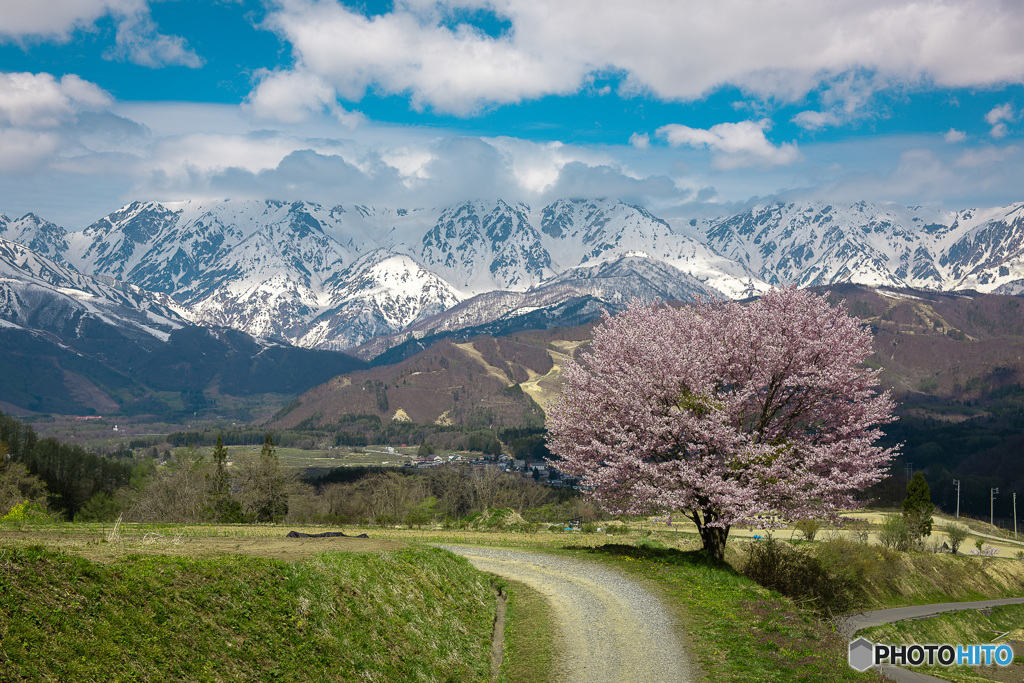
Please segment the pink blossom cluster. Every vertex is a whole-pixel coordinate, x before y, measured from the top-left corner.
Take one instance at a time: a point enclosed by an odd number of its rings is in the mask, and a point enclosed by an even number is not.
[[[596,329],[590,350],[564,368],[564,391],[548,408],[549,443],[561,472],[582,477],[591,494],[610,511],[637,514],[659,511],[682,511],[699,526],[725,528],[740,523],[767,529],[783,520],[836,516],[839,511],[858,507],[852,494],[880,480],[895,452],[876,445],[880,425],[894,420],[890,394],[877,391],[878,371],[862,366],[872,350],[870,332],[840,306],[831,306],[823,296],[791,288],[773,291],[748,304],[703,302],[677,308],[657,303],[648,307],[635,300],[625,313],[606,317]]]

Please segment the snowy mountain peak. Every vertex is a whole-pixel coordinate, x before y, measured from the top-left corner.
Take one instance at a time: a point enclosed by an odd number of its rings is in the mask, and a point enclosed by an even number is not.
[[[0,215],[0,237],[25,245],[63,273],[53,276],[39,261],[14,276],[56,281],[86,272],[115,289],[131,286],[162,294],[198,323],[233,327],[260,337],[273,337],[303,345],[340,349],[417,324],[457,305],[479,323],[501,300],[514,307],[499,315],[514,315],[522,307],[559,311],[558,296],[584,297],[592,308],[619,300],[628,291],[647,296],[750,296],[773,285],[827,285],[844,282],[942,290],[969,288],[1010,293],[1024,292],[1024,204],[956,212],[891,204],[802,202],[763,204],[729,217],[669,223],[642,208],[615,200],[563,199],[538,208],[502,200],[474,201],[437,209],[401,209],[264,200],[131,203],[81,231],[70,233],[31,214],[16,220]],[[469,297],[514,293],[470,305]],[[92,291],[72,283],[59,285],[69,290]]]

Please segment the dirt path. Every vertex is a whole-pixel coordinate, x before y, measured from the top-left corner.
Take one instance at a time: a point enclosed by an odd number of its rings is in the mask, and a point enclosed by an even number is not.
[[[634,581],[601,564],[577,559],[516,550],[444,545],[443,548],[467,557],[478,569],[521,582],[543,594],[549,602],[563,639],[560,681],[587,683],[651,683],[696,681],[693,670],[677,637],[672,619],[658,599]]]

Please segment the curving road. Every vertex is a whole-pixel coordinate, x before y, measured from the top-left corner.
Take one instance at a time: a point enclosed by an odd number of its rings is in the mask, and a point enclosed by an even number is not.
[[[836,620],[836,627],[846,639],[852,640],[858,631],[869,627],[911,619],[918,619],[952,611],[977,610],[1003,605],[1024,603],[1024,598],[1006,598],[968,602],[938,603],[877,610],[847,615]],[[948,683],[947,680],[888,664],[883,664],[880,669],[885,676],[900,683]]]
[[[452,545],[441,545],[445,549],[467,557],[478,569],[524,583],[544,595],[552,606],[553,616],[561,631],[564,645],[559,680],[569,683],[679,683],[698,680],[677,636],[672,619],[659,600],[633,580],[599,563],[533,552]]]

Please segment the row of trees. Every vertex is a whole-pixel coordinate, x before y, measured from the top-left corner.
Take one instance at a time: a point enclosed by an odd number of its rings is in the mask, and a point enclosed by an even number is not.
[[[560,496],[550,489],[494,470],[442,468],[416,473],[338,471],[346,477],[326,477],[320,482],[306,482],[281,467],[272,435],[265,433],[259,456],[243,453],[230,462],[224,439],[218,434],[212,450],[189,446],[178,448],[162,465],[154,458],[121,457],[110,459],[52,439],[39,439],[32,428],[13,417],[0,414],[0,517],[22,502],[78,522],[112,520],[123,514],[128,521],[180,522],[252,522],[315,521],[423,524],[435,518],[457,520],[489,508],[512,508],[519,512],[554,504]],[[507,437],[523,455],[538,455],[543,438],[533,429],[511,431]],[[454,437],[473,440],[491,439],[500,447],[492,432],[452,431]],[[250,431],[236,431],[229,436],[252,443]]]
[[[404,422],[384,423],[377,415],[343,415],[331,429],[318,428],[311,430],[275,430],[271,432],[275,442],[280,446],[316,450],[322,445],[361,447],[373,444],[391,445],[428,443],[439,449],[477,451],[489,454],[501,454],[503,442],[512,450],[524,454],[536,454],[536,460],[548,454],[538,446],[543,442],[544,429],[522,428],[500,430],[496,433],[488,428],[446,425],[427,425]],[[263,441],[266,432],[250,427],[237,427],[223,430],[212,429],[171,433],[165,440],[173,446],[212,446],[218,437],[227,445],[255,445]],[[158,444],[156,439],[135,438],[130,443],[131,448],[142,448]]]
[[[363,472],[353,481],[336,482],[327,476],[321,484],[308,483],[281,468],[272,438],[268,433],[259,456],[240,454],[229,467],[227,449],[219,439],[211,452],[193,447],[177,448],[173,460],[164,465],[148,464],[129,485],[110,497],[100,496],[82,511],[78,520],[110,520],[123,513],[125,521],[194,523],[199,522],[308,522],[423,525],[436,520],[458,520],[490,508],[511,508],[519,513],[557,503],[563,494],[520,477],[511,476],[495,468],[445,467],[416,472],[392,471]]]
[[[134,467],[132,463],[112,460],[88,451],[77,445],[66,444],[52,438],[39,439],[33,429],[12,416],[0,414],[0,447],[5,451],[0,460],[0,475],[6,482],[7,491],[13,491],[15,481],[23,482],[18,487],[27,491],[42,484],[45,488],[46,496],[19,494],[23,500],[33,497],[36,502],[46,501],[50,510],[72,520],[91,499],[101,494],[108,496],[129,483]],[[10,509],[9,500],[0,499],[0,510]],[[30,477],[35,481],[30,485],[26,477]]]
[[[228,468],[228,451],[219,438],[209,459],[200,449],[189,447],[178,449],[173,462],[159,467],[152,463],[127,487],[118,491],[114,497],[84,510],[79,520],[108,519],[122,511],[127,521],[194,522],[205,521],[229,523],[246,522],[278,522],[284,520],[289,511],[289,499],[300,487],[297,476],[282,469],[271,436],[267,434],[260,454],[256,457],[247,454],[240,456],[232,469]]]

